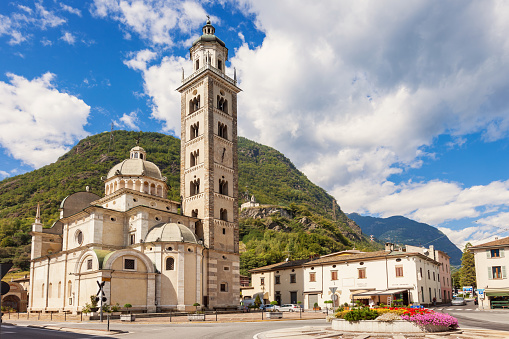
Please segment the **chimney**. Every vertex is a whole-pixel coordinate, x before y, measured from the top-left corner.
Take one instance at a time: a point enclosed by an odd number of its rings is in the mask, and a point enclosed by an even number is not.
[[[389,252],[394,251],[394,244],[389,242],[386,242],[385,245],[385,251]]]

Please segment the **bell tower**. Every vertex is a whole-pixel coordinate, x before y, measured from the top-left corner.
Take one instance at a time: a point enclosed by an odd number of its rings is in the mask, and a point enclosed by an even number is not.
[[[210,307],[237,304],[240,286],[239,275],[238,187],[237,124],[237,95],[241,90],[236,86],[236,81],[225,74],[225,63],[228,57],[228,50],[223,41],[216,37],[214,26],[207,20],[202,36],[195,41],[190,49],[190,57],[193,67],[193,73],[182,81],[182,85],[177,89],[181,94],[181,184],[182,210],[185,215],[201,218],[201,223],[197,225],[196,234],[204,242],[206,267],[203,275],[204,295],[202,305]]]

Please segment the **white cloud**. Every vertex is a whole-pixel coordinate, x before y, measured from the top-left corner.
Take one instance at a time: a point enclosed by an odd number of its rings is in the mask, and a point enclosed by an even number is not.
[[[42,4],[42,2],[40,3],[35,3],[35,6],[37,14],[38,15],[37,22],[43,30],[48,28],[49,27],[56,27],[61,25],[65,23],[66,19],[58,16],[52,11],[47,10]]]
[[[126,126],[131,129],[134,130],[140,130],[139,124],[140,122],[136,112],[132,112],[129,114],[124,114],[120,119],[124,126]]]
[[[127,66],[135,70],[144,71],[146,70],[147,64],[148,63],[154,59],[157,55],[158,54],[154,52],[147,49],[139,51],[138,51],[132,59],[126,60],[124,62]]]
[[[176,28],[185,34],[192,32],[204,21],[206,13],[202,6],[196,2],[192,1],[134,0],[94,0],[92,11],[93,14],[100,17],[109,17],[122,23],[126,28],[135,32],[145,39],[156,45],[166,45],[171,46],[175,43],[174,38],[170,35],[170,31]],[[130,37],[129,32],[126,32],[126,36]]]
[[[9,177],[10,175],[8,172],[0,170],[0,177],[6,178],[4,177]]]
[[[179,57],[164,57],[159,65],[148,66],[148,62],[154,59],[155,53],[144,49],[135,55],[134,59],[124,61],[126,65],[136,70],[141,71],[144,81],[144,90],[147,95],[151,97],[152,105],[151,117],[164,122],[163,131],[167,132],[171,131],[176,135],[180,135],[180,94],[174,90],[181,85],[182,69],[191,67],[186,59]]]
[[[10,83],[0,82],[0,145],[6,149],[12,157],[21,160],[25,163],[37,168],[57,160],[57,158],[70,149],[75,142],[88,134],[83,128],[86,123],[91,108],[76,97],[66,93],[59,92],[52,83],[55,74],[45,73],[41,77],[30,80],[20,76],[8,73]]]
[[[69,32],[65,32],[60,39],[71,45],[75,44],[76,38],[73,34]]]
[[[45,46],[51,46],[53,44],[52,41],[46,38],[42,38],[44,39],[41,39],[41,43]]]
[[[426,1],[354,2],[299,2],[289,1],[240,1],[241,6],[256,16],[256,26],[266,34],[262,45],[252,48],[244,42],[230,62],[237,68],[241,87],[244,91],[239,97],[239,134],[275,147],[294,161],[310,179],[333,193],[344,209],[386,216],[400,214],[434,224],[457,219],[482,216],[485,206],[509,204],[509,199],[507,182],[495,182],[484,186],[468,187],[438,180],[400,183],[388,181],[391,176],[422,165],[422,159],[433,156],[422,151],[423,147],[431,146],[439,135],[449,134],[461,146],[467,134],[482,132],[486,141],[507,137],[509,130],[509,118],[506,94],[509,89],[509,79],[503,75],[509,72],[509,37],[498,33],[509,29],[509,4],[476,2],[439,4]]]
[[[345,210],[386,216],[399,214],[433,224],[464,218],[480,218],[509,204],[509,183],[502,181],[471,187],[438,179],[419,182],[392,182],[394,175],[422,166],[423,159],[433,160],[435,155],[424,151],[442,135],[449,135],[453,141],[448,147],[462,147],[469,133],[482,133],[486,142],[508,137],[509,119],[506,95],[509,89],[509,36],[501,34],[509,29],[509,4],[477,2],[439,4],[426,1],[353,2],[265,1],[239,1],[234,3],[249,15],[254,15],[257,28],[266,34],[261,46],[250,47],[241,31],[237,34],[243,43],[231,59],[232,66],[237,68],[242,92],[239,96],[239,134],[275,147],[294,161],[310,179],[333,193]],[[120,21],[126,31],[132,31],[156,45],[188,44],[203,21],[200,6],[190,2],[184,3],[155,1],[94,0],[94,14]],[[185,58],[166,57],[158,65],[150,65],[156,59],[156,52],[144,49],[124,63],[143,74],[145,94],[152,98],[152,117],[164,121],[164,131],[180,132],[180,96],[173,90],[179,86],[181,67],[191,67]],[[471,237],[489,232],[472,229],[463,232]],[[184,35],[178,43],[170,33],[177,30]]]
[[[74,8],[65,4],[61,3],[60,4],[60,5],[63,10],[68,12],[79,16],[80,18],[82,15],[82,14],[80,10],[76,8]]]

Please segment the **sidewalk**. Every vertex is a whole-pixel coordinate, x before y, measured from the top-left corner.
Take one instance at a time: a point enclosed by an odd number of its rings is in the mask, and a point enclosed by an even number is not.
[[[334,339],[338,338],[345,339],[365,339],[369,338],[374,339],[414,339],[418,338],[441,339],[477,339],[481,337],[493,339],[505,339],[509,338],[509,332],[501,331],[478,329],[464,329],[449,333],[430,333],[394,334],[385,334],[333,331],[330,326],[307,326],[293,329],[285,329],[269,331],[260,333],[254,336],[254,339],[286,339],[290,338],[297,339]]]

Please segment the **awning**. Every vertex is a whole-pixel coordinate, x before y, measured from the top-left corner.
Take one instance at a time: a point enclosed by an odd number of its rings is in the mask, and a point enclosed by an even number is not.
[[[485,289],[484,291],[485,295],[490,296],[509,296],[509,289],[499,288],[501,289],[491,288],[489,289]]]
[[[389,295],[391,295],[399,293],[406,291],[408,291],[408,289],[395,289],[391,290],[379,290],[361,291],[357,291],[350,296],[355,299],[368,299],[372,296]]]
[[[355,291],[351,291],[350,299],[370,299],[371,292],[374,292],[374,290],[357,290]]]

